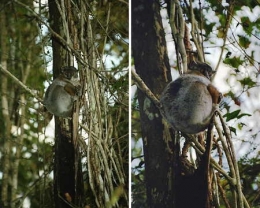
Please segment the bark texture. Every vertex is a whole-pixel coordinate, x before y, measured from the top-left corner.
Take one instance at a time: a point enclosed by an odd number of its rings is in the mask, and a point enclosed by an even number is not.
[[[173,148],[173,144],[172,135],[162,122],[162,118],[159,111],[147,96],[138,89],[138,99],[140,111],[142,135],[144,148],[145,166],[145,177],[147,192],[147,201],[148,207],[172,207],[174,203],[173,198],[173,164],[174,155],[172,150]],[[158,98],[164,87],[171,79],[169,62],[167,54],[164,30],[163,31],[162,22],[160,14],[160,6],[158,1],[132,0],[132,43],[134,60],[136,71],[149,88]]]

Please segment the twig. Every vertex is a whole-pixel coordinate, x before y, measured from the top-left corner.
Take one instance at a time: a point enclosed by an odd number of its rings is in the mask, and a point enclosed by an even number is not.
[[[225,153],[229,168],[231,177],[234,178],[237,182],[237,178],[235,173],[233,159],[229,148],[226,142],[227,138],[225,139],[223,134],[222,131],[227,132],[227,129],[224,129],[222,125],[222,129],[219,123],[219,122],[216,121],[216,118],[214,118],[214,123],[219,136],[220,141],[221,141],[222,146]],[[235,201],[237,201],[237,195],[235,191],[235,189],[231,189],[231,191],[233,195]],[[219,113],[219,117],[221,116]]]
[[[132,69],[131,71],[132,77],[136,83],[139,89],[145,93],[147,97],[149,97],[158,108],[159,110],[161,109],[161,105],[159,101],[147,86],[136,72]]]
[[[235,174],[237,182],[237,188],[238,196],[239,208],[243,208],[244,206],[244,202],[243,204],[244,198],[243,200],[242,186],[241,184],[239,171],[238,164],[236,161],[235,153],[232,141],[231,142],[231,137],[229,131],[220,112],[221,111],[217,111],[218,114],[222,124],[225,134],[227,141],[228,146],[229,144],[230,154],[231,154],[234,167]]]
[[[236,180],[228,175],[224,169],[222,169],[222,168],[211,156],[210,161],[211,165],[227,179],[231,185],[236,185]],[[193,146],[196,151],[201,155],[205,152],[205,148],[198,142],[194,135],[185,135],[185,138],[190,138],[191,140],[194,144]]]
[[[227,208],[231,208],[231,207],[228,200],[227,199],[225,192],[225,190],[223,189],[219,175],[218,173],[217,176],[217,183],[219,188],[220,196],[221,196],[224,203],[226,207]]]
[[[110,17],[111,9],[111,4],[109,1],[108,5],[107,18],[106,23],[105,34],[108,34],[109,26]],[[107,43],[107,40],[108,36],[105,36],[103,45],[103,49],[101,55],[101,57],[104,57],[105,48]]]
[[[211,185],[210,168],[210,162],[211,154],[213,134],[213,119],[215,118],[212,118],[208,127],[207,133],[206,144],[206,148],[204,154],[204,161],[206,166],[205,169],[205,174],[207,182],[207,203],[208,204],[205,206],[209,208],[211,203],[213,200]]]
[[[202,9],[201,5],[201,1],[199,0],[199,4],[200,16],[200,39],[202,52],[203,58],[203,62],[205,62],[205,55],[203,43],[203,21],[204,23],[203,18]]]
[[[128,5],[129,3],[126,1],[122,0],[118,0],[118,1]]]
[[[183,14],[182,9],[180,5],[178,0],[171,0],[170,5],[170,15],[169,13],[170,19],[170,25],[172,32],[173,37],[176,45],[181,55],[183,66],[183,72],[187,72],[187,56],[183,40],[184,39],[185,29],[185,22],[183,18]],[[177,57],[180,54],[176,54]]]
[[[222,133],[222,129],[220,125],[216,120],[216,118],[214,118],[214,124],[218,133],[220,141],[221,141],[223,149],[225,153],[229,167],[230,171],[231,177],[234,177],[235,176],[234,165],[233,167],[232,156],[231,158],[229,150],[228,148],[225,142],[225,141],[224,137]]]
[[[34,90],[32,90],[24,84],[17,78],[11,73],[7,70],[2,67],[2,65],[0,65],[0,70],[6,75],[12,79],[15,83],[21,87],[26,91],[32,95],[34,97],[40,102],[44,102],[43,101],[40,97],[37,97],[39,96],[32,91]]]
[[[203,58],[204,56],[203,51],[199,42],[200,42],[199,36],[198,33],[199,33],[198,30],[198,24],[195,18],[194,11],[193,13],[192,1],[190,0],[190,4],[191,20],[191,26],[192,24],[191,33],[192,37],[194,42],[197,49],[198,57],[201,62],[204,62],[204,58]]]
[[[231,21],[233,17],[233,13],[234,3],[231,3],[229,7],[229,10],[227,11],[228,13],[227,21],[226,22],[226,26],[224,30],[223,41],[223,45],[222,45],[220,54],[219,59],[217,65],[215,69],[217,71],[222,60],[222,56],[225,48],[227,38],[227,34],[229,30],[227,29],[230,27]],[[214,74],[213,76],[215,76]]]

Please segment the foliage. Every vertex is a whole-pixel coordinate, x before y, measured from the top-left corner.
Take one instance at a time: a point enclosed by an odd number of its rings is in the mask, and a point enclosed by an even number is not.
[[[1,126],[0,133],[1,137],[0,141],[1,145],[1,174],[8,176],[8,181],[13,181],[8,186],[8,201],[15,201],[10,207],[17,207],[30,193],[27,191],[33,189],[34,185],[33,181],[42,181],[42,173],[49,169],[51,160],[47,158],[52,157],[51,145],[44,142],[43,136],[40,125],[41,114],[37,113],[37,110],[41,112],[38,101],[34,99],[19,86],[15,84],[11,79],[7,79],[7,85],[8,93],[2,83],[1,96],[4,100],[5,95],[8,106],[8,109],[2,103],[0,116]],[[42,39],[39,39],[39,28],[35,21],[29,17],[26,9],[22,7],[5,2],[5,4],[1,4],[2,14],[2,21],[5,21],[5,25],[2,24],[1,43],[1,66],[6,66],[7,69],[26,85],[33,89],[41,95],[44,89],[44,82],[45,78],[43,53],[42,48]],[[2,194],[1,201],[5,204],[4,195],[4,179],[1,180]],[[8,115],[9,119],[4,119],[4,110],[8,110]],[[33,2],[28,0],[26,4],[32,6]],[[1,82],[4,83],[4,75],[1,74]],[[6,128],[8,122],[11,126],[11,129]],[[45,177],[47,181],[49,177],[47,173]],[[6,168],[7,163],[10,168]]]
[[[242,183],[245,194],[248,200],[252,207],[258,207],[260,203],[259,191],[260,181],[260,175],[259,171],[260,165],[259,157],[259,153],[254,157],[248,157],[247,153],[244,157],[243,156],[239,162],[239,167],[240,167]],[[253,151],[258,147],[253,147],[250,149]]]

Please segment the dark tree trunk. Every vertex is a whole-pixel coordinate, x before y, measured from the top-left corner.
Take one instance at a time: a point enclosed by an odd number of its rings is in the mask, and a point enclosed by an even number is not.
[[[80,162],[79,151],[77,144],[77,136],[78,123],[77,121],[78,117],[74,115],[72,119],[63,119],[55,116],[55,146],[54,169],[54,193],[55,207],[59,208],[63,208],[70,207],[73,205],[82,206],[83,192],[83,182]],[[52,38],[53,58],[53,75],[55,79],[60,73],[60,68],[63,66],[67,66],[71,65],[71,60],[69,57],[71,56],[62,46],[56,38]],[[55,2],[55,0],[49,0],[50,24],[52,29],[59,35],[64,38],[64,32],[62,26],[63,25],[59,11]],[[67,9],[71,9],[68,6]]]
[[[140,111],[142,135],[144,148],[145,166],[145,177],[147,193],[147,201],[148,207],[173,207],[174,205],[173,179],[174,153],[178,155],[177,151],[173,151],[173,136],[162,122],[162,118],[159,111],[153,103],[138,89],[138,99]],[[158,1],[132,0],[132,40],[133,54],[136,71],[153,93],[158,97],[161,93],[167,83],[171,81],[169,61],[168,59],[166,47],[165,34],[162,26],[162,22],[160,14],[160,6]]]
[[[53,60],[53,76],[54,80],[57,76],[58,78],[60,68],[66,63],[65,60],[65,51],[61,46],[61,45],[57,39],[53,38],[52,39]],[[48,1],[49,7],[50,21],[50,25],[53,30],[57,33],[59,34],[63,33],[61,17],[56,4],[55,1],[56,0],[50,0]]]

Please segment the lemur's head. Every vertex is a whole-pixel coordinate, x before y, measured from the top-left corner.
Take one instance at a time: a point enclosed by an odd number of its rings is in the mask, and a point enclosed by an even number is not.
[[[206,63],[191,61],[188,65],[188,69],[192,71],[193,72],[198,72],[200,73],[209,79],[211,78],[211,77],[215,72],[210,65],[206,64]]]

